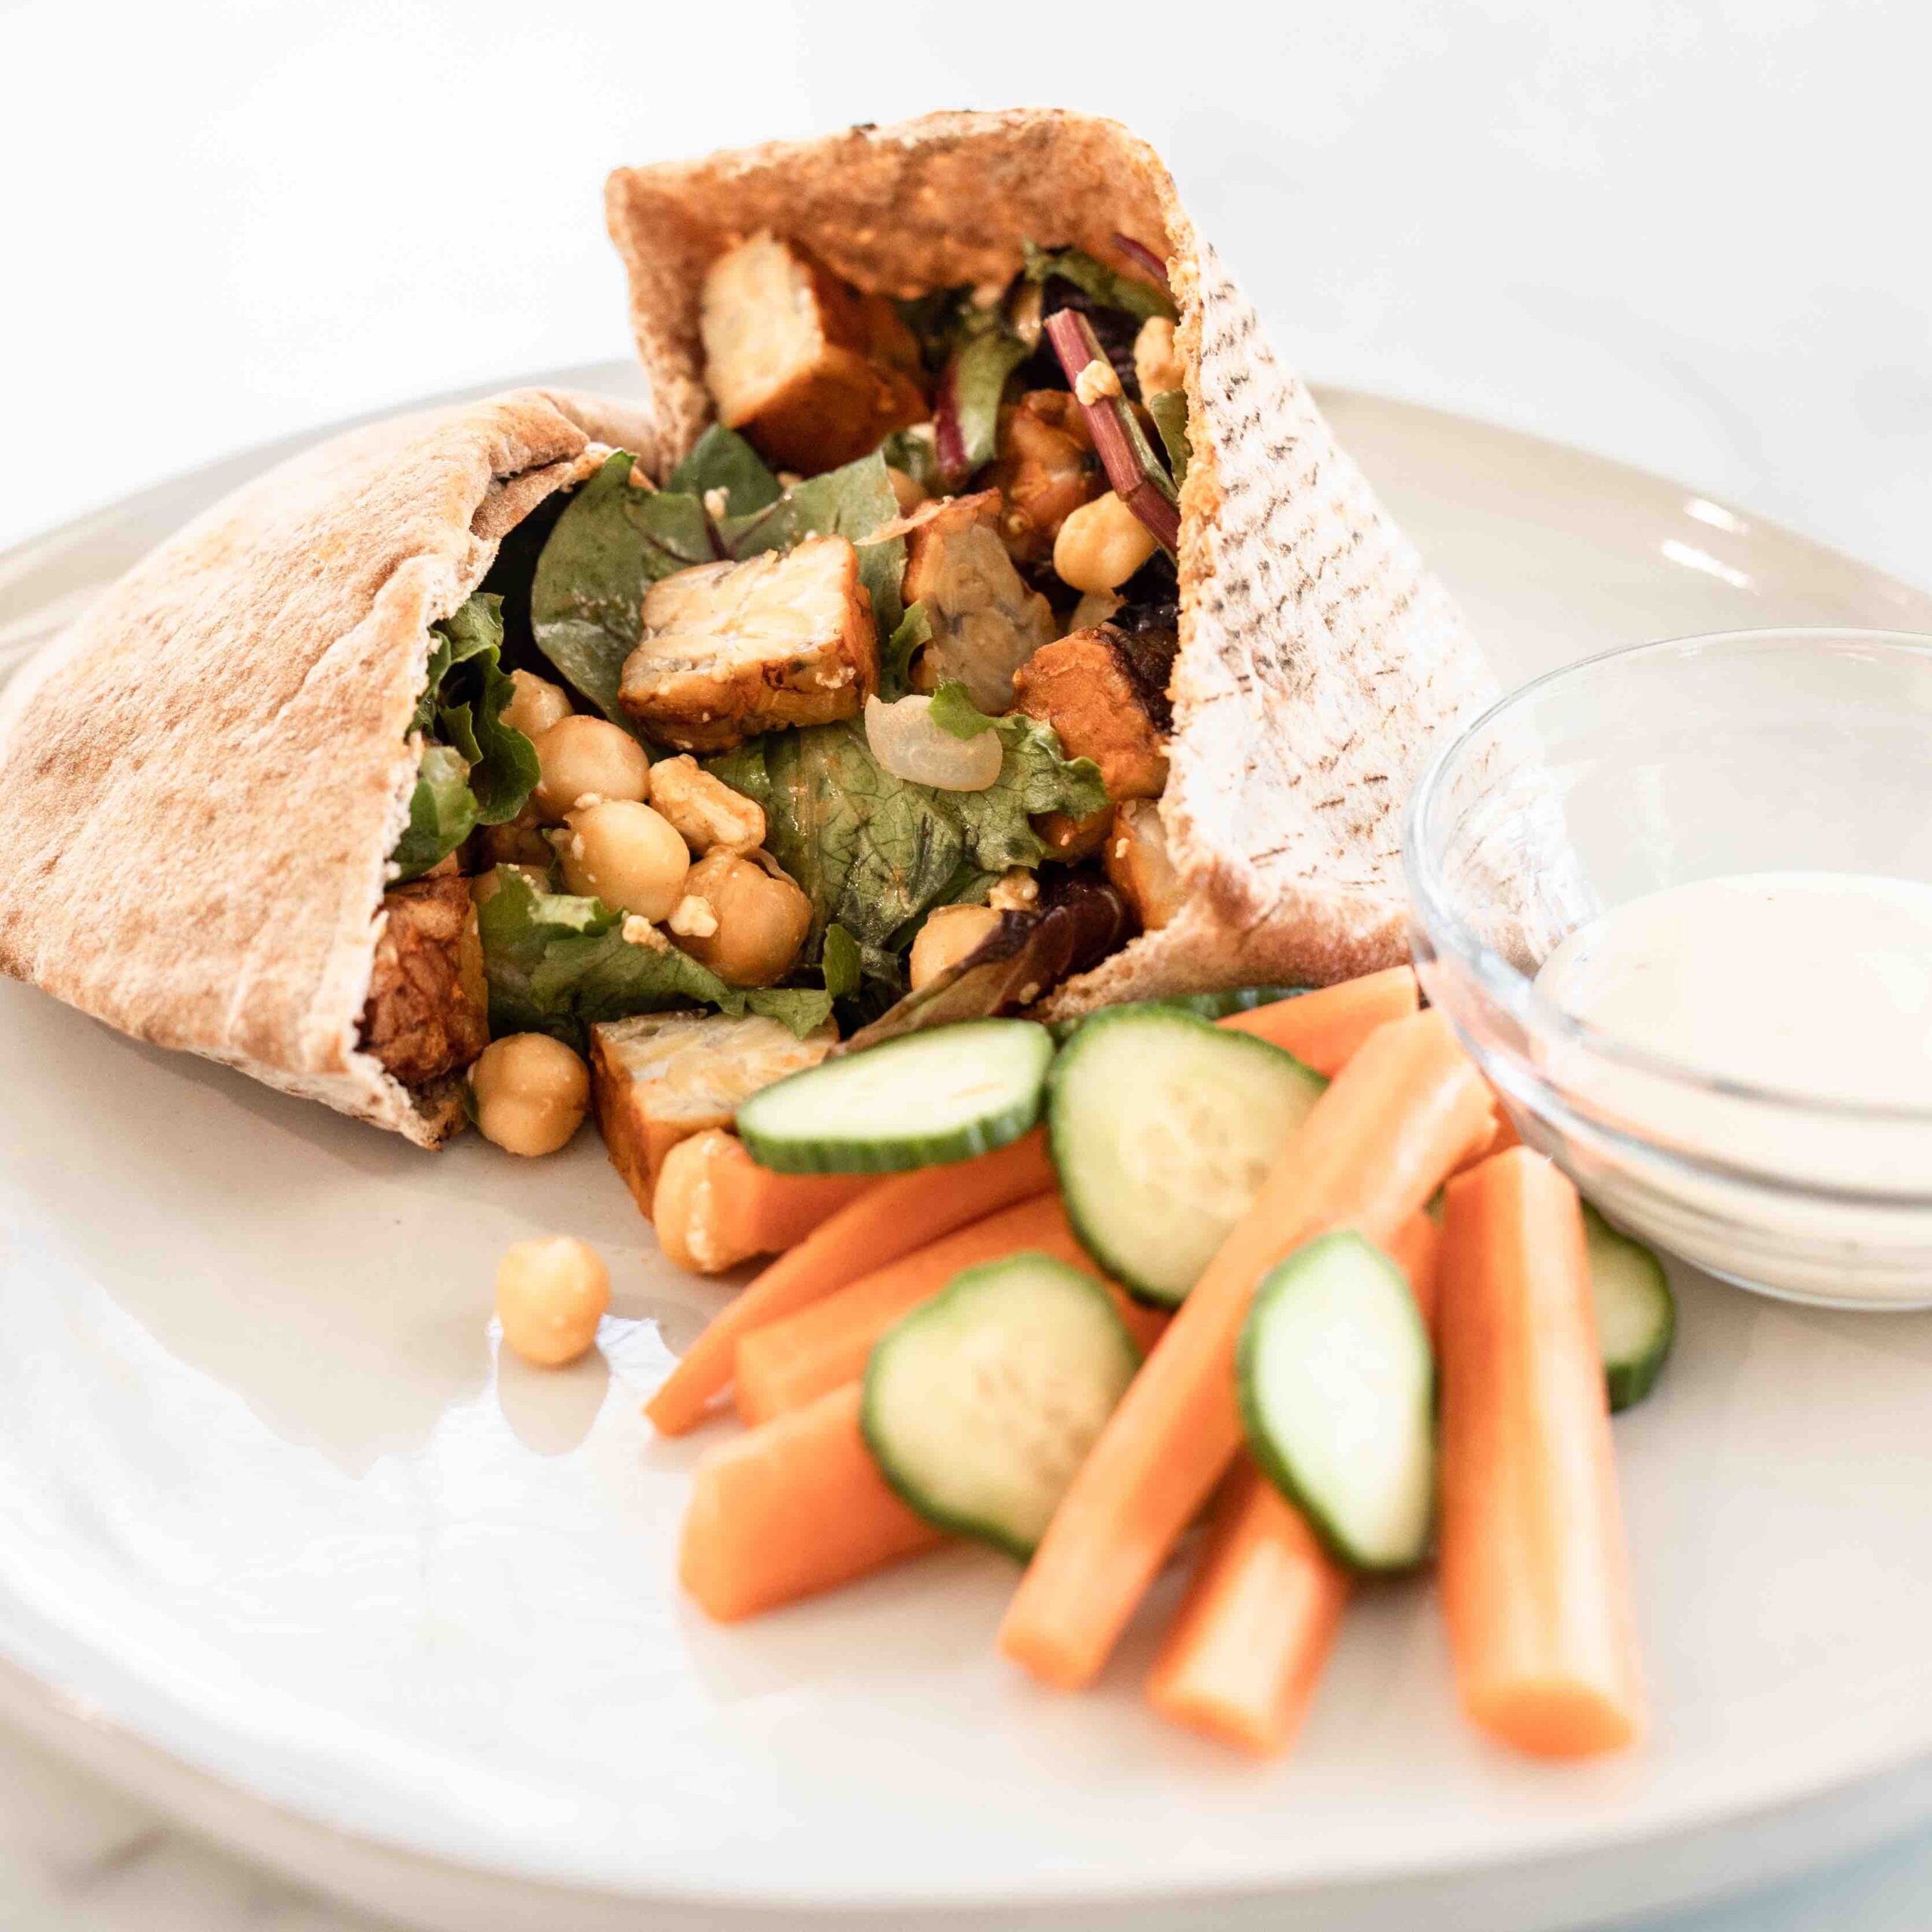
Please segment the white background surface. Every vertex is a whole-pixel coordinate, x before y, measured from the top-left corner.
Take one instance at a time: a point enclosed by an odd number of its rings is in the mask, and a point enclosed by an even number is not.
[[[1177,6],[666,5],[663,2],[91,7],[0,5],[0,543],[239,446],[394,401],[623,349],[621,281],[601,229],[598,185],[609,165],[942,106],[1053,102],[1120,113],[1164,149],[1198,220],[1254,294],[1283,346],[1313,376],[1468,411],[1644,464],[1824,537],[1922,583],[1932,571],[1932,252],[1924,243],[1932,128],[1923,99],[1932,32],[1918,4],[1546,5]],[[343,1922],[192,1847],[35,1756],[0,1742],[0,1928],[331,1927]],[[1932,1852],[1911,1847],[1779,1900],[1695,1921],[1697,1932],[1875,1932],[1921,1922]]]

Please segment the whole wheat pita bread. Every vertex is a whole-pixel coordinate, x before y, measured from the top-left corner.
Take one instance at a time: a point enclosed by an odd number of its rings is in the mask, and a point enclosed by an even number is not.
[[[0,967],[135,1037],[210,1057],[265,1081],[434,1146],[461,1121],[457,1076],[419,1093],[401,1087],[358,1042],[380,928],[386,860],[406,818],[417,759],[406,733],[426,675],[431,623],[451,613],[481,582],[503,536],[548,495],[585,475],[616,445],[656,466],[665,459],[655,423],[632,407],[589,396],[528,389],[374,425],[307,451],[242,488],[143,559],[0,691]]]
[[[804,243],[862,289],[903,297],[956,283],[1004,283],[1021,265],[1023,240],[1075,246],[1128,269],[1112,238],[1124,232],[1165,258],[1179,312],[1193,459],[1182,492],[1181,609],[1170,780],[1160,810],[1188,900],[1175,919],[1057,991],[1046,1011],[1068,1016],[1110,1001],[1242,983],[1330,982],[1407,958],[1407,906],[1400,869],[1400,811],[1411,781],[1435,744],[1494,695],[1487,672],[1453,605],[1335,441],[1303,385],[1278,361],[1252,308],[1194,228],[1158,155],[1117,123],[1066,112],[956,113],[613,174],[607,187],[607,220],[629,273],[632,331],[660,420],[680,451],[709,420],[697,320],[701,277],[723,248],[764,229]]]

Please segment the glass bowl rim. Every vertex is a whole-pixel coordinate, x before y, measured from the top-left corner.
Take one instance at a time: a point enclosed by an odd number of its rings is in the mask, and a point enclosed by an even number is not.
[[[1461,755],[1493,724],[1558,686],[1623,660],[1691,656],[1720,647],[1786,640],[1796,647],[1844,646],[1932,661],[1932,633],[1826,625],[1761,626],[1706,632],[1616,645],[1544,672],[1500,697],[1434,752],[1410,793],[1403,814],[1402,854],[1412,920],[1435,954],[1449,955],[1533,1039],[1553,1036],[1570,1046],[1641,1073],[1731,1100],[1838,1119],[1932,1125],[1932,1106],[1857,1102],[1724,1077],[1637,1044],[1562,1011],[1533,979],[1478,937],[1455,908],[1426,843],[1448,775]],[[1538,1084],[1549,1084],[1546,1071],[1534,1069]]]

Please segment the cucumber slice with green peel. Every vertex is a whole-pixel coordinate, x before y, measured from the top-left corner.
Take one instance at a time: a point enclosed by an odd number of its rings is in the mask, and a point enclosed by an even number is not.
[[[1315,989],[1310,987],[1257,986],[1217,992],[1163,996],[1146,1001],[1128,1003],[1136,1006],[1155,1005],[1188,1012],[1210,1021],[1276,1003]],[[1057,1041],[1064,1044],[1093,1014],[1047,1023]],[[1100,1009],[1106,1013],[1121,1010],[1115,1008]]]
[[[1614,1229],[1587,1202],[1583,1208],[1598,1341],[1612,1412],[1633,1407],[1651,1391],[1671,1351],[1676,1325],[1675,1303],[1661,1263],[1652,1250]]]
[[[1272,1481],[1303,1511],[1316,1533],[1338,1560],[1361,1571],[1397,1571],[1418,1564],[1428,1550],[1435,1484],[1434,1363],[1429,1339],[1404,1275],[1387,1257],[1356,1233],[1343,1229],[1309,1241],[1263,1278],[1242,1331],[1237,1355],[1237,1387],[1246,1432],[1257,1462]]]
[[[793,1173],[888,1173],[957,1161],[999,1148],[1028,1131],[1038,1120],[1054,1044],[1043,1026],[1020,1020],[992,1019],[935,1028],[825,1062],[764,1088],[740,1105],[737,1129],[755,1161],[767,1168]]]
[[[1152,1001],[1094,1015],[1063,1050],[1048,1081],[1049,1142],[1072,1224],[1082,1244],[1103,1269],[1142,1300],[1168,1307],[1180,1303],[1250,1204],[1280,1150],[1327,1084],[1294,1057],[1261,1040]]]
[[[866,1443],[886,1481],[916,1513],[944,1530],[989,1543],[1023,1559],[1032,1554],[1068,1487],[1140,1364],[1139,1353],[1106,1289],[1087,1275],[1041,1252],[1031,1251],[963,1271],[936,1297],[904,1317],[873,1346],[864,1381],[860,1421]]]

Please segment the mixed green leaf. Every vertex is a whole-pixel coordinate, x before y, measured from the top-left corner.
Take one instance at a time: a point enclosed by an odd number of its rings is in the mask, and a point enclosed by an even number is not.
[[[1151,283],[1111,269],[1085,251],[1073,248],[1044,249],[1029,241],[1024,243],[1024,274],[1028,281],[1043,284],[1054,275],[1069,282],[1100,307],[1118,310],[1142,321],[1157,316],[1174,320],[1177,312],[1170,294]]]
[[[992,879],[1009,867],[1037,866],[1047,850],[1029,823],[1031,814],[1057,811],[1080,817],[1100,810],[1108,801],[1098,769],[1090,760],[1066,760],[1051,726],[1018,715],[990,721],[1004,749],[1000,779],[980,793],[945,792],[906,782],[884,770],[872,756],[860,724],[842,723],[770,734],[711,762],[710,771],[759,803],[767,815],[767,848],[805,891],[814,906],[814,945],[835,921],[861,943],[895,951],[913,924],[934,906],[984,895]]]
[[[478,917],[490,989],[490,1019],[493,1034],[531,1031],[549,1033],[583,1051],[590,1026],[632,1014],[694,1004],[715,1007],[735,1017],[750,1011],[777,1020],[802,1038],[830,1016],[832,995],[817,989],[744,989],[731,986],[681,949],[666,943],[635,943],[623,937],[626,916],[594,898],[538,891],[515,868],[499,868],[497,888],[480,907]]]
[[[503,636],[500,597],[478,592],[431,629],[432,647],[424,686],[410,726],[424,741],[407,826],[392,856],[402,881],[421,875],[455,851],[478,826],[504,823],[522,809],[540,775],[536,752],[528,737],[503,721],[502,713],[514,695],[514,684],[500,664]]]

